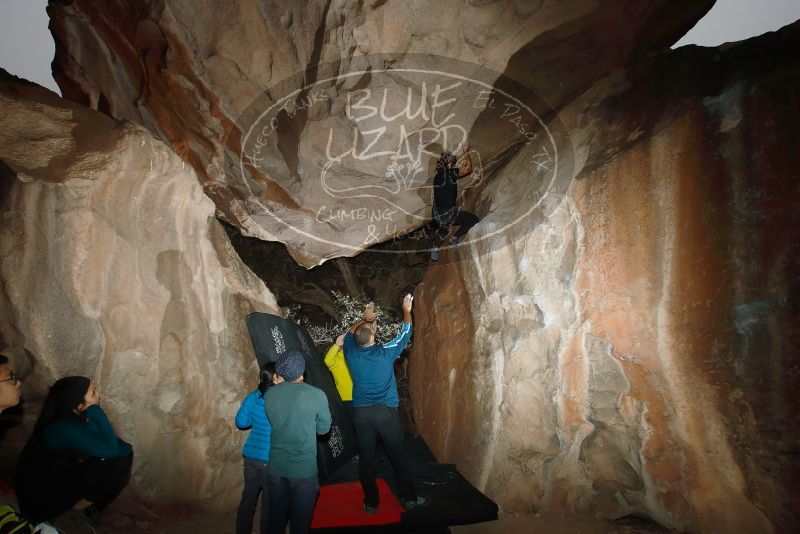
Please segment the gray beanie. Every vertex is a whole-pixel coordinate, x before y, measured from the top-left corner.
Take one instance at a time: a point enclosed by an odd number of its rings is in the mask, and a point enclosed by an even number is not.
[[[287,382],[291,382],[302,376],[305,370],[305,359],[302,352],[295,350],[290,350],[281,356],[278,360],[275,368],[277,373]]]

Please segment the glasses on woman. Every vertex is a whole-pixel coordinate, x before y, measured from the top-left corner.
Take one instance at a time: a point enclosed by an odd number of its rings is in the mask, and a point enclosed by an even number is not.
[[[19,380],[19,376],[16,372],[12,371],[11,371],[8,378],[1,380],[0,379],[0,383],[8,381],[13,381],[15,386]]]

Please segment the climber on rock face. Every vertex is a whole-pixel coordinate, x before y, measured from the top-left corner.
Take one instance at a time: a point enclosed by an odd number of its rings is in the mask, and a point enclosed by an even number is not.
[[[451,152],[444,152],[437,161],[433,196],[433,219],[438,227],[431,256],[432,261],[439,261],[438,248],[446,241],[454,245],[480,220],[475,214],[459,209],[457,205],[458,195],[458,180],[471,174],[473,170],[469,145],[464,151],[464,164],[460,168],[458,159]],[[458,226],[458,230],[454,232],[452,226]]]

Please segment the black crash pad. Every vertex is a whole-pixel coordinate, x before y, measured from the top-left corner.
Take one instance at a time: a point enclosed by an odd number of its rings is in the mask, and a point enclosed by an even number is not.
[[[454,465],[438,463],[422,438],[418,436],[413,438],[406,434],[406,445],[414,477],[414,482],[418,494],[426,499],[426,504],[402,514],[400,523],[388,525],[316,529],[312,531],[319,534],[369,533],[382,534],[406,532],[429,533],[447,533],[449,526],[477,523],[496,520],[498,516],[498,508],[496,504],[477,489],[459,473]],[[397,496],[396,479],[390,463],[383,450],[379,447],[377,462],[378,477],[384,478]],[[329,483],[358,480],[358,465],[356,460],[343,466],[328,478]]]

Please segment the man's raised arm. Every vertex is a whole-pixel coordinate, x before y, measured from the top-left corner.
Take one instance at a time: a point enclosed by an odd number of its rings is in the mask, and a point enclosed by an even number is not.
[[[413,296],[409,293],[404,297],[402,305],[403,313],[403,323],[396,337],[392,340],[383,344],[385,357],[393,359],[398,358],[410,340],[412,319],[411,312],[413,300]]]
[[[412,323],[412,319],[411,312],[413,301],[413,297],[409,292],[404,298],[402,306],[403,312],[403,322],[410,324]]]

